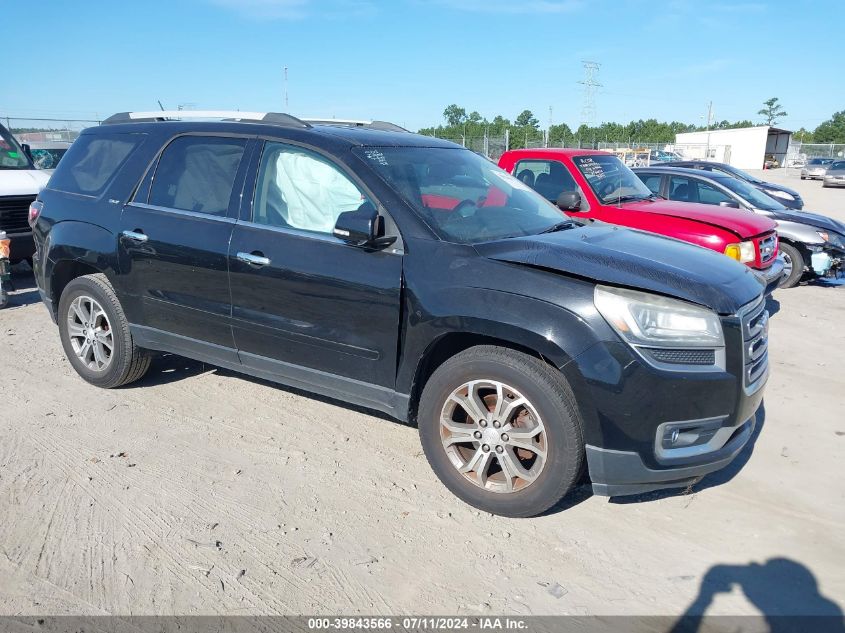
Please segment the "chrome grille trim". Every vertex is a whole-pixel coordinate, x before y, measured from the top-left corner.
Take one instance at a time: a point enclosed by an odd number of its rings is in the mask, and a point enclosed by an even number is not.
[[[759,389],[763,380],[767,376],[768,364],[768,324],[769,314],[765,307],[765,299],[761,296],[759,299],[743,307],[738,313],[740,320],[743,345],[743,385],[747,393],[752,393]]]
[[[764,264],[770,261],[774,258],[776,249],[776,238],[774,234],[759,240],[758,245],[761,261]]]

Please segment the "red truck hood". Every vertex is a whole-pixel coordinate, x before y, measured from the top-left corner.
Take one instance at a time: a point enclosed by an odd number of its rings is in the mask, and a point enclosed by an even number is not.
[[[731,231],[743,239],[754,237],[776,229],[777,223],[766,217],[752,212],[734,208],[703,204],[661,200],[623,203],[623,208],[633,209],[646,213],[682,218],[686,218]]]

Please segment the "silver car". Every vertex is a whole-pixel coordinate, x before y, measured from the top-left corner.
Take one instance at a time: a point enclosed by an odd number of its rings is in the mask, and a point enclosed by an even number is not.
[[[823,178],[823,187],[840,187],[845,186],[845,160],[836,160],[828,166]]]
[[[802,180],[807,179],[823,179],[826,168],[836,159],[830,158],[810,158],[800,172],[800,177]]]

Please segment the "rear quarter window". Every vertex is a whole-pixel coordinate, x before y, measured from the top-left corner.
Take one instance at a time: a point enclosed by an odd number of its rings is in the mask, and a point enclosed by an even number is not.
[[[120,169],[132,153],[142,142],[144,136],[137,134],[92,134],[80,136],[70,147],[52,176],[48,185],[49,189],[88,196],[96,197],[102,194]]]

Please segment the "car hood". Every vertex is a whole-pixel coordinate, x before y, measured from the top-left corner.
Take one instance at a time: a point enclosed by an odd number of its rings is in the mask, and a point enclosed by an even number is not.
[[[34,195],[40,192],[46,185],[51,174],[38,170],[0,169],[0,196]]]
[[[480,255],[494,260],[525,265],[610,284],[654,292],[678,298],[706,306],[721,314],[733,314],[742,306],[760,296],[765,286],[748,267],[708,249],[650,233],[601,224],[594,224],[547,234],[503,239],[474,245]]]
[[[788,221],[808,225],[822,229],[832,230],[845,235],[845,223],[833,219],[826,216],[810,212],[802,211],[779,210],[772,212],[771,216],[774,220],[787,222]]]
[[[743,239],[756,236],[776,229],[776,223],[765,217],[740,209],[695,203],[660,200],[630,203],[624,207],[653,214],[682,218],[693,220],[730,231]]]

